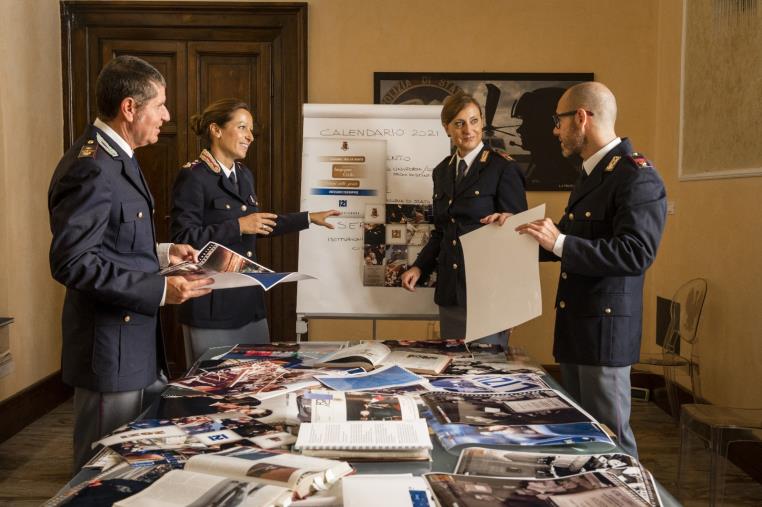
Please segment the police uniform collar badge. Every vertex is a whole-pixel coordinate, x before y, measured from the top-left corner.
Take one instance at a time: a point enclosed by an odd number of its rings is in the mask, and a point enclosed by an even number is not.
[[[217,174],[221,173],[221,169],[218,163],[212,154],[208,150],[204,149],[199,156],[200,159],[203,160],[212,171]]]
[[[616,165],[622,157],[618,155],[614,155],[606,167],[604,171],[609,172],[613,171]]]
[[[489,155],[489,150],[484,150],[481,155],[480,160],[481,163],[485,163],[488,159]]]
[[[118,156],[118,152],[110,145],[108,143],[98,132],[96,138],[98,145],[104,149],[112,158]]]
[[[251,194],[250,193],[248,199],[251,205],[257,205],[257,202],[255,200],[253,195]]]
[[[89,139],[83,145],[79,151],[78,158],[94,158],[97,151],[97,146],[93,139]]]

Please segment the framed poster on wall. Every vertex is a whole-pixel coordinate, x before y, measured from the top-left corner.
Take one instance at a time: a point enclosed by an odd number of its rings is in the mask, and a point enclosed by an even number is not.
[[[461,91],[473,95],[482,105],[484,113],[484,142],[494,148],[507,152],[520,164],[526,176],[527,191],[570,191],[578,175],[579,167],[562,156],[558,140],[553,134],[552,116],[555,112],[558,100],[567,88],[581,82],[594,80],[594,73],[434,73],[412,72],[375,72],[374,77],[374,104],[410,104],[433,105],[441,104],[448,95]]]

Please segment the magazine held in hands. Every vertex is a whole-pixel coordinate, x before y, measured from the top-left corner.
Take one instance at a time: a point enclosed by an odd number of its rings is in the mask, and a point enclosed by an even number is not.
[[[206,275],[214,279],[214,283],[208,287],[214,289],[222,289],[258,285],[266,291],[280,283],[311,279],[316,279],[313,276],[296,272],[288,272],[278,273],[247,258],[215,242],[209,242],[199,251],[197,263],[187,261],[164,269],[158,274],[165,275],[179,275],[183,274]]]

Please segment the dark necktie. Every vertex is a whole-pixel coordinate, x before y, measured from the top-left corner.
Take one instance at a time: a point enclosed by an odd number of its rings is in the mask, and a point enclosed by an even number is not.
[[[237,193],[239,191],[238,187],[236,173],[235,171],[232,171],[228,177],[231,182],[233,185],[233,186]]]
[[[458,164],[457,172],[456,183],[460,183],[462,180],[468,167],[466,162],[465,162],[462,158]]]

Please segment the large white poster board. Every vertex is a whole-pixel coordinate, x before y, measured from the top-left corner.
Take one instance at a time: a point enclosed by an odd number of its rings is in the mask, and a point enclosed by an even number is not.
[[[399,287],[369,287],[364,284],[364,222],[378,220],[383,223],[386,204],[430,205],[432,193],[431,171],[449,152],[449,140],[440,124],[441,106],[354,105],[304,104],[304,145],[302,163],[301,209],[311,211],[337,209],[343,214],[333,221],[335,230],[313,227],[300,233],[299,272],[310,274],[319,279],[297,284],[297,313],[316,316],[410,316],[435,315],[439,312],[433,301],[433,289],[420,287],[413,294]]]
[[[545,203],[534,208],[511,217],[501,226],[495,224],[482,227],[460,237],[467,279],[467,323],[465,340],[469,342],[519,325],[541,315],[542,305],[537,241],[528,235],[521,235],[514,229],[520,225],[545,218]]]

